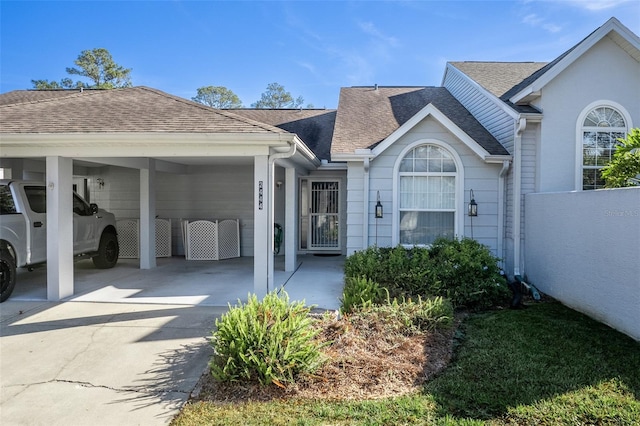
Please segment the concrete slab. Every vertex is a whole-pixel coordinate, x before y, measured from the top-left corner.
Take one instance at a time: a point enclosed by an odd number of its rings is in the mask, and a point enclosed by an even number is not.
[[[0,424],[57,425],[82,424],[119,425],[128,424],[161,425],[168,424],[185,402],[205,369],[212,351],[208,341],[214,322],[226,309],[204,306],[90,303],[82,302],[40,304],[27,311],[20,309],[23,303],[9,300],[1,305],[3,312],[24,312],[17,315],[5,316],[0,329]]]
[[[89,261],[77,262],[74,270],[76,294],[64,302],[46,302],[46,268],[40,268],[32,272],[21,271],[14,295],[0,306],[0,425],[134,425],[167,425],[187,400],[206,367],[212,351],[208,340],[217,318],[239,299],[244,301],[253,287],[252,258],[242,258],[218,262],[189,262],[179,258],[159,259],[158,268],[140,271],[136,261],[124,260],[111,270],[95,270]],[[293,272],[284,272],[282,257],[278,257],[274,280],[286,290],[292,300],[302,300],[323,309],[338,309],[343,283],[343,257],[300,256],[298,268]]]
[[[235,305],[239,299],[245,303],[248,294],[253,292],[253,258],[245,257],[216,261],[187,261],[182,257],[157,258],[158,267],[148,270],[139,269],[138,259],[121,259],[115,268],[104,270],[95,269],[90,259],[76,262],[74,269],[74,295],[64,300],[94,302],[177,304],[208,306],[222,306]],[[292,272],[284,271],[284,256],[276,256],[274,278],[278,288],[285,287],[292,300],[305,300],[307,304],[326,309],[338,308],[343,285],[343,256],[323,256],[306,255],[298,257],[299,268]],[[14,301],[29,302],[46,301],[46,267],[42,266],[30,272],[25,270],[19,271],[16,287],[10,299]]]

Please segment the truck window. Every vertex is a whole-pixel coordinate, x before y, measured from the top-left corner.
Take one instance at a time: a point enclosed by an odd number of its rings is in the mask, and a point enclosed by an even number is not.
[[[46,213],[46,191],[45,187],[41,186],[25,186],[24,189],[29,205],[32,211],[36,213]]]
[[[7,185],[2,185],[0,188],[0,215],[11,214],[16,214],[17,212],[13,198],[10,190]]]
[[[73,212],[79,215],[84,216],[88,216],[92,215],[90,206],[83,200],[78,196],[75,193],[73,196]]]

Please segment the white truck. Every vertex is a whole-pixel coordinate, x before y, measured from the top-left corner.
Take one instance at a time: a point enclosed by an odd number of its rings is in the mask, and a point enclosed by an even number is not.
[[[15,180],[0,180],[0,283],[1,289],[0,302],[4,302],[11,294],[16,284],[16,268],[21,267],[29,268],[47,261],[46,190],[44,183]],[[119,246],[117,237],[115,215],[88,203],[74,192],[73,197],[73,247],[74,257],[90,257],[97,268],[105,269],[115,267],[119,254]]]

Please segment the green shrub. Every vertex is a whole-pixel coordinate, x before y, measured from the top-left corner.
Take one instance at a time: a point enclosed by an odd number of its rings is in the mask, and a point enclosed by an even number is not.
[[[418,334],[436,329],[449,327],[453,321],[453,306],[448,300],[441,297],[426,299],[418,298],[416,302],[411,299],[394,299],[377,305],[373,304],[356,306],[350,321],[357,321],[368,324],[372,327],[383,327],[385,332],[390,334],[411,335]]]
[[[384,289],[376,282],[366,277],[362,276],[360,277],[349,277],[345,278],[345,284],[341,301],[341,312],[345,313],[349,313],[357,306],[364,306],[373,304],[377,304],[384,300]]]
[[[345,260],[345,276],[347,280],[351,277],[366,277],[378,283],[396,297],[426,297],[440,296],[448,298],[455,307],[465,307],[473,309],[485,308],[508,301],[509,290],[498,266],[498,260],[487,247],[472,239],[464,238],[460,240],[439,238],[429,248],[421,247],[405,248],[401,245],[391,248],[379,248],[374,246],[353,254]]]
[[[260,302],[255,295],[250,295],[247,304],[240,303],[216,320],[216,329],[213,333],[211,343],[215,352],[209,365],[211,373],[217,381],[258,381],[263,385],[274,383],[280,385],[293,382],[298,374],[312,372],[323,362],[319,344],[315,339],[319,332],[317,328],[312,326],[312,320],[309,316],[310,308],[304,306],[304,302],[290,302],[286,291],[279,295],[272,291]]]
[[[463,306],[474,309],[481,308],[487,308],[494,305],[503,303],[509,298],[509,291],[504,277],[498,265],[498,260],[487,247],[472,239],[464,238],[460,240],[454,239],[438,238],[430,248],[430,253],[435,281],[432,291],[436,294],[449,298],[455,307]]]

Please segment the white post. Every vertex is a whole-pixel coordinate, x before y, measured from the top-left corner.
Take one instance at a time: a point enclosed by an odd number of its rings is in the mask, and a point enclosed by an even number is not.
[[[47,299],[51,301],[57,301],[74,294],[73,246],[73,212],[72,207],[73,203],[72,192],[72,159],[55,156],[46,158],[46,190],[47,196],[46,203],[47,213],[46,217],[47,251]]]
[[[140,170],[140,269],[151,269],[156,267],[155,226],[156,204],[156,180],[155,159],[148,159],[148,168]]]
[[[273,256],[272,249],[269,245],[268,233],[271,228],[269,225],[270,198],[269,179],[269,165],[268,156],[254,156],[254,292],[260,299],[269,292],[269,255]]]
[[[284,236],[285,258],[285,271],[290,272],[295,271],[297,264],[297,221],[298,217],[297,212],[297,185],[296,170],[292,166],[285,169],[285,217]]]

